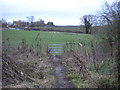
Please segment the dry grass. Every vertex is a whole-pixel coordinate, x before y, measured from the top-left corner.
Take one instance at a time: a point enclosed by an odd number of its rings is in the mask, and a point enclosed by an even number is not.
[[[2,56],[2,87],[5,88],[49,88],[53,87],[54,83],[55,83],[55,79],[53,73],[53,67],[51,62],[49,61],[48,56],[39,53],[38,55],[36,50],[36,52],[29,51],[31,50],[28,48],[26,43],[22,44],[22,46],[19,46],[19,48],[20,49],[9,46],[8,47],[9,41],[7,45],[4,45]],[[4,44],[6,44],[5,42]]]
[[[78,88],[117,88],[118,84],[118,82],[117,77],[118,79],[117,72],[117,65],[114,59],[115,57],[115,52],[113,52],[114,56],[111,57],[111,50],[108,44],[106,49],[103,42],[102,44],[104,45],[92,45],[92,50],[88,52],[87,50],[86,52],[84,45],[81,47],[76,51],[67,51],[66,54],[64,54],[62,61],[62,63],[64,66],[67,72],[68,76],[70,75],[71,80],[73,81]],[[75,77],[73,76],[77,76],[77,78]],[[104,52],[105,51],[107,52]]]

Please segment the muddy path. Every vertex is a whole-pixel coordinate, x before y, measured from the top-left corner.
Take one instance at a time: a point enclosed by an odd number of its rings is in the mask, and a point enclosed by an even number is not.
[[[56,79],[56,83],[55,88],[75,88],[74,84],[70,81],[68,79],[67,74],[66,76],[65,71],[63,65],[62,65],[60,60],[61,60],[60,56],[52,56],[51,58],[51,62],[52,60],[54,67],[54,71],[56,72],[54,72]]]

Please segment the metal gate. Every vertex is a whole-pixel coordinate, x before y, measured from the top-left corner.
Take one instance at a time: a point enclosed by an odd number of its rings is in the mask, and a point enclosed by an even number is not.
[[[50,54],[55,55],[61,55],[63,52],[63,45],[61,44],[48,44],[48,50]]]

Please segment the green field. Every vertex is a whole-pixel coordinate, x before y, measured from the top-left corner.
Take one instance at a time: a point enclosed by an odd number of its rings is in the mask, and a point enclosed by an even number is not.
[[[83,34],[69,33],[65,32],[61,32],[57,33],[51,32],[45,31],[47,32],[43,31],[33,31],[17,30],[5,30],[3,31],[2,32],[2,40],[4,41],[8,38],[9,38],[10,44],[15,47],[20,43],[23,38],[26,39],[27,43],[31,44],[35,39],[39,32],[39,38],[41,38],[42,43],[41,41],[42,46],[44,46],[48,44],[64,44],[66,40],[67,41],[71,41],[75,40],[73,41],[77,42],[79,41],[79,38],[82,42],[86,43],[86,46],[88,49],[91,42],[92,41],[97,41],[101,40],[96,38],[99,38],[93,35]]]

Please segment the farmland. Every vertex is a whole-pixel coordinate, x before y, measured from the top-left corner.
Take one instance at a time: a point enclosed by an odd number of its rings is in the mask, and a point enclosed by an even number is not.
[[[21,0],[20,2],[8,2],[4,0],[6,2],[2,2],[3,7],[9,7],[3,9],[3,16],[0,21],[1,28],[0,31],[0,52],[1,58],[0,67],[1,65],[0,72],[0,88],[4,89],[21,88],[29,89],[30,88],[37,88],[41,89],[54,88],[72,88],[93,88],[102,90],[103,87],[107,90],[110,88],[119,89],[120,84],[119,79],[120,72],[119,67],[119,62],[120,58],[119,56],[120,50],[119,40],[120,18],[120,0],[110,1],[112,2],[101,0],[103,2],[95,2],[95,0],[93,2],[89,1],[87,5],[85,0],[81,2],[80,0],[76,0],[64,2],[61,1],[59,2],[44,0],[45,2],[38,1],[32,0],[28,3]],[[101,8],[97,6],[101,4]],[[69,6],[67,3],[69,2]],[[54,3],[54,5],[51,4]]]
[[[39,33],[39,38],[41,38],[42,47],[43,46],[44,46],[48,44],[63,44],[67,41],[73,41],[78,42],[79,40],[79,38],[82,42],[86,43],[87,46],[85,47],[90,48],[89,45],[91,41],[95,41],[99,42],[101,40],[100,38],[95,36],[95,35],[79,34],[80,33],[74,34],[76,33],[59,32],[52,32],[48,31],[50,32],[46,31],[47,32],[41,31],[33,31],[17,30],[4,30],[3,32],[2,30],[3,40],[4,42],[8,37],[10,41],[10,43],[12,46],[16,46],[20,43],[23,38],[26,39],[27,43],[31,44],[35,39],[35,38]]]
[[[5,72],[4,71],[3,75],[5,74],[3,81],[3,85],[8,88],[10,84],[11,86],[11,81],[15,82],[14,83],[13,85],[15,84],[17,79],[17,82],[21,83],[16,85],[15,88],[19,86],[23,88],[25,86],[24,85],[29,88],[48,88],[59,87],[59,88],[63,87],[62,81],[63,82],[67,84],[69,81],[73,83],[73,87],[82,88],[102,87],[106,87],[104,85],[112,87],[116,87],[117,85],[117,79],[115,75],[111,74],[112,73],[116,70],[116,63],[112,61],[115,56],[111,55],[111,51],[109,43],[105,40],[100,35],[75,33],[62,32],[46,31],[38,31],[30,30],[32,31],[20,30],[11,30],[9,29],[7,30],[0,31],[2,35],[3,51],[3,63],[4,65],[3,69]],[[66,49],[65,47],[65,52],[61,56],[49,54],[50,53],[46,53],[46,49],[49,43],[50,44],[61,44],[65,46],[67,41],[68,43]],[[73,49],[74,42],[78,45],[77,50]],[[41,47],[43,52],[39,52],[39,45],[43,46]],[[22,77],[21,75],[21,81],[19,77],[22,71],[23,75]],[[65,77],[68,77],[68,81],[63,79],[61,79]],[[35,46],[31,48],[32,44],[36,45]],[[17,70],[18,76],[16,74],[15,70]],[[10,77],[8,81],[10,82],[7,82],[8,76]],[[6,64],[10,62],[10,65]],[[67,88],[67,85],[63,86]],[[16,75],[13,77],[11,75]],[[83,45],[79,45],[80,43]],[[9,72],[9,74],[5,73]],[[26,71],[31,70],[28,72]]]

